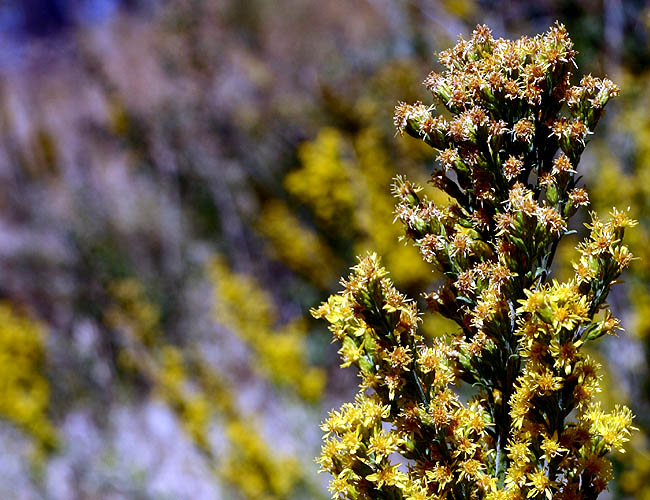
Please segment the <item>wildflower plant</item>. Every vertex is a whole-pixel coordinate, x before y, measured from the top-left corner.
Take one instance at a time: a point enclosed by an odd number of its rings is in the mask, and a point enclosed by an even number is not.
[[[394,119],[398,130],[419,139],[436,150],[438,165],[431,182],[449,196],[449,205],[434,204],[422,193],[423,189],[401,176],[395,179],[396,217],[404,226],[405,235],[444,279],[437,290],[425,295],[427,308],[457,323],[459,331],[427,341],[417,332],[421,316],[417,303],[397,291],[374,253],[361,259],[343,285],[344,289],[311,313],[329,321],[344,366],[356,365],[361,379],[359,395],[324,421],[325,442],[318,462],[333,477],[330,488],[335,498],[386,500],[479,499],[594,499],[605,489],[613,474],[607,453],[622,449],[633,429],[630,409],[618,405],[607,414],[595,399],[601,377],[599,364],[583,351],[587,344],[620,328],[605,302],[611,286],[633,258],[622,240],[625,228],[636,223],[615,208],[606,222],[591,214],[590,235],[578,245],[573,278],[563,283],[549,279],[558,242],[569,232],[568,223],[579,207],[588,205],[588,193],[578,185],[577,164],[608,100],[620,92],[612,81],[585,75],[577,86],[571,84],[575,52],[565,28],[557,23],[545,34],[512,41],[494,38],[487,26],[478,26],[471,38],[438,55],[445,72],[429,74],[424,83],[443,110],[436,115],[434,105],[399,103]]]

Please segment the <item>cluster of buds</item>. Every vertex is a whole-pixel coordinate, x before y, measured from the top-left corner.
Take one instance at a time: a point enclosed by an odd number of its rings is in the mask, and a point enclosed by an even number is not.
[[[362,379],[360,396],[322,424],[327,437],[319,463],[333,476],[331,487],[334,497],[356,499],[416,500],[449,499],[595,499],[611,479],[611,465],[605,455],[613,449],[620,450],[633,429],[631,412],[622,406],[607,415],[593,399],[599,390],[599,365],[582,350],[585,344],[619,328],[605,301],[611,285],[633,258],[622,241],[624,229],[636,223],[615,209],[605,223],[592,214],[591,235],[579,245],[574,277],[566,282],[548,281],[556,249],[578,207],[588,205],[588,195],[575,176],[581,154],[609,99],[619,93],[612,81],[585,76],[577,87],[571,84],[575,53],[565,28],[558,24],[543,35],[511,41],[493,38],[489,28],[480,25],[469,39],[440,54],[445,73],[431,73],[424,83],[445,111],[435,116],[433,105],[399,103],[394,119],[397,129],[424,141],[438,152],[439,167],[431,182],[450,197],[449,205],[438,206],[423,195],[422,188],[399,176],[395,181],[396,217],[404,226],[406,236],[445,280],[437,290],[425,295],[428,308],[457,323],[459,331],[429,342],[416,333],[420,316],[416,303],[403,296],[393,286],[375,254],[360,260],[341,291],[312,313],[329,322],[345,366],[357,365]],[[456,390],[466,384],[473,396],[461,398]]]

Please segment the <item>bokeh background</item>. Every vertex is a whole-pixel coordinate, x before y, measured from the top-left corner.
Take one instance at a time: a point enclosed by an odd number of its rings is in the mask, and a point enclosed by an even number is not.
[[[435,64],[435,53],[484,22],[500,37],[541,33],[558,19],[566,25],[577,47],[580,72],[612,77],[623,88],[585,153],[581,168],[595,210],[630,207],[640,225],[629,233],[633,252],[640,257],[609,300],[627,330],[619,338],[602,340],[595,354],[605,366],[605,406],[624,401],[634,409],[640,431],[634,435],[628,453],[616,457],[617,480],[611,484],[609,498],[650,499],[650,122],[650,3],[638,0],[525,1],[429,0],[4,0],[0,1],[0,499],[88,500],[93,499],[264,500],[328,498],[327,478],[315,474],[321,433],[317,425],[330,408],[354,396],[357,380],[352,370],[341,370],[325,325],[310,319],[307,311],[333,292],[357,253],[379,252],[399,288],[415,297],[437,280],[415,250],[398,242],[400,228],[392,224],[391,178],[399,172],[425,183],[433,165],[432,152],[412,139],[395,136],[391,115],[397,100],[430,102],[421,82]],[[559,254],[557,276],[566,275],[583,229],[580,221]],[[442,320],[428,315],[423,328],[430,337],[454,330]]]

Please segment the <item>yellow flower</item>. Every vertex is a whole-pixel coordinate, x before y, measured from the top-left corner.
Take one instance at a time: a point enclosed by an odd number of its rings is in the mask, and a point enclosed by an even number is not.
[[[332,494],[332,499],[341,498],[346,498],[350,488],[350,485],[347,477],[348,473],[344,471],[340,474],[336,476],[331,480],[329,485],[329,489]]]
[[[402,487],[405,483],[407,479],[406,475],[402,471],[398,470],[400,464],[394,464],[381,469],[378,471],[365,477],[366,480],[375,483],[379,489],[384,485],[389,486],[395,486]]]
[[[553,339],[549,346],[549,351],[552,357],[555,359],[553,367],[560,370],[567,375],[571,373],[573,364],[578,360],[578,350],[583,342],[579,340],[575,342],[568,342],[562,345],[557,339]]]
[[[544,452],[544,456],[548,463],[553,458],[562,453],[568,452],[568,449],[561,446],[557,440],[557,432],[551,437],[545,436],[542,443],[540,447]]]
[[[466,480],[470,481],[479,479],[482,475],[482,471],[486,468],[485,464],[475,459],[470,459],[462,461],[458,464],[459,474],[459,479],[462,481]]]
[[[520,487],[523,487],[526,481],[528,466],[526,463],[517,463],[513,462],[508,468],[506,474],[505,480],[505,484],[508,489],[516,489]]]
[[[397,450],[397,447],[400,443],[400,439],[393,433],[386,433],[381,430],[375,429],[375,431],[369,439],[369,444],[368,451],[375,454],[375,460],[378,462],[392,453]]]
[[[530,455],[529,442],[526,440],[518,440],[510,443],[506,448],[509,452],[508,457],[513,463],[520,464],[528,463],[531,460]]]
[[[555,376],[551,370],[545,369],[544,371],[535,373],[533,376],[534,383],[537,389],[536,393],[537,392],[541,394],[547,394],[554,391],[557,391],[562,388],[563,382],[562,377]]]
[[[544,494],[548,500],[552,500],[553,494],[553,490],[555,487],[555,482],[551,481],[543,470],[539,470],[527,475],[529,481],[525,484],[531,488],[526,498],[534,497],[540,494]]]
[[[438,492],[441,492],[446,486],[448,484],[454,480],[453,472],[449,466],[444,465],[440,464],[436,464],[431,470],[426,471],[426,475],[432,482],[436,483]]]

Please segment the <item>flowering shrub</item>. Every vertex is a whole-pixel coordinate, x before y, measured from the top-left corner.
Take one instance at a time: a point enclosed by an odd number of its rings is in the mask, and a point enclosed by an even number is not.
[[[619,328],[605,301],[612,284],[633,258],[622,240],[625,228],[636,223],[615,208],[606,222],[593,215],[588,238],[578,245],[573,278],[565,282],[548,281],[556,249],[578,207],[589,205],[587,191],[577,185],[576,168],[587,141],[610,98],[619,94],[611,80],[584,76],[577,87],[570,84],[575,52],[564,26],[556,25],[543,35],[511,41],[493,38],[488,27],[478,26],[471,39],[439,54],[445,73],[431,73],[424,83],[445,110],[434,116],[432,105],[399,103],[394,119],[399,131],[414,136],[437,150],[440,167],[433,175],[433,184],[451,198],[448,205],[435,204],[422,194],[422,188],[402,177],[395,178],[396,217],[404,226],[406,236],[444,279],[437,290],[425,295],[428,309],[456,322],[460,332],[426,343],[418,332],[419,306],[396,290],[375,254],[366,256],[354,267],[341,292],[313,311],[314,317],[325,318],[341,348],[342,366],[357,365],[362,380],[356,400],[331,413],[322,426],[326,439],[319,461],[323,470],[332,474],[331,489],[335,497],[355,499],[513,499],[528,498],[593,499],[606,488],[612,474],[607,452],[621,450],[633,429],[630,409],[619,406],[607,414],[594,398],[599,389],[599,365],[584,352],[584,345]]]
[[[133,278],[125,278],[111,283],[109,289],[114,302],[106,311],[107,320],[121,335],[120,363],[150,385],[160,400],[165,402],[178,418],[182,427],[225,487],[239,499],[278,500],[313,488],[298,459],[272,448],[259,428],[260,424],[252,412],[242,410],[228,378],[195,348],[184,348],[166,342],[162,337],[161,311],[148,297],[144,284]],[[221,322],[228,322],[234,328],[239,327],[244,313],[259,330],[244,329],[239,332],[242,339],[254,345],[258,342],[271,346],[255,351],[256,361],[269,377],[275,375],[275,382],[293,389],[304,398],[317,398],[321,389],[323,376],[318,369],[305,365],[303,334],[298,324],[283,331],[273,331],[272,324],[276,313],[268,296],[256,287],[252,278],[235,274],[226,268],[221,257],[216,257],[210,269],[219,295],[217,310]],[[219,454],[213,447],[209,432],[216,418],[223,430],[220,434],[223,448]],[[243,300],[250,293],[251,301]],[[301,380],[294,374],[301,371]],[[0,317],[4,312],[0,303]]]
[[[323,128],[313,141],[303,143],[298,151],[301,162],[300,168],[289,173],[284,180],[288,194],[310,210],[318,227],[340,240],[353,242],[353,255],[371,248],[381,251],[383,258],[391,267],[393,278],[403,286],[419,285],[426,269],[425,264],[417,258],[417,250],[396,243],[400,231],[397,227],[377,222],[390,218],[393,206],[390,193],[382,187],[389,185],[397,167],[392,158],[392,152],[382,132],[375,126],[366,124],[360,131],[346,134],[335,128]],[[290,268],[309,276],[311,280],[323,286],[334,282],[341,269],[333,251],[309,233],[300,230],[300,223],[292,213],[280,214],[273,203],[267,203],[261,216],[260,231],[270,240],[275,251]],[[339,257],[343,252],[339,249]]]
[[[30,318],[8,303],[0,301],[0,370],[2,374],[2,382],[0,386],[0,417],[12,423],[31,437],[35,445],[34,458],[38,459],[47,451],[55,448],[58,440],[57,433],[50,419],[50,387],[46,374],[46,331],[40,323]]]

